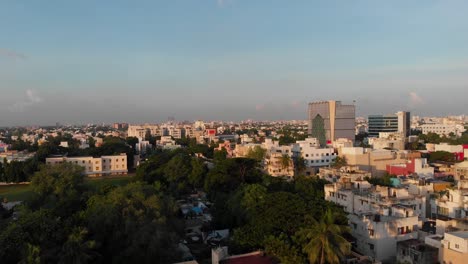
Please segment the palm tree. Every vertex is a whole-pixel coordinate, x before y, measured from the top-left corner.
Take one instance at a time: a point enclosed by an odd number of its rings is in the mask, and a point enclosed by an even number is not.
[[[298,231],[298,238],[304,242],[303,251],[308,254],[310,263],[316,263],[319,261],[320,264],[329,263],[339,263],[341,258],[350,252],[350,244],[342,235],[348,231],[349,227],[335,223],[336,215],[329,208],[318,222],[312,218],[312,226],[309,228],[305,228]]]
[[[296,175],[299,175],[303,173],[306,169],[305,161],[304,158],[300,157],[296,157],[293,161],[294,161],[294,166]]]
[[[282,169],[286,169],[290,167],[291,158],[287,155],[285,154],[280,157],[280,161],[282,168]]]

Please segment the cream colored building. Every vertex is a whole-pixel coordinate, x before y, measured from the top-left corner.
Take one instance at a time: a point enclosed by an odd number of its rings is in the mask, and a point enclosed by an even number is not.
[[[455,164],[454,168],[455,174],[455,180],[468,180],[468,160],[464,160],[466,161],[456,164]]]
[[[148,130],[152,136],[159,136],[161,135],[160,128],[158,125],[154,125],[147,124],[143,125],[130,125],[128,128],[128,137],[146,138],[145,137]]]
[[[445,233],[444,238],[441,242],[442,246],[439,250],[439,262],[449,264],[449,263],[456,264],[463,264],[468,262],[468,231],[456,231],[458,232]]]
[[[88,176],[98,176],[111,175],[126,174],[128,173],[127,162],[127,155],[123,153],[119,155],[109,156],[103,156],[99,158],[89,157],[58,157],[46,158],[46,164],[51,165],[55,165],[67,162],[83,167],[85,171],[83,172]]]
[[[412,153],[408,151],[379,150],[374,150],[358,147],[351,148],[341,148],[339,155],[346,158],[348,165],[353,166],[358,166],[363,170],[371,172],[373,177],[378,177],[383,176],[386,172],[387,165],[406,163],[408,159],[409,160],[415,158],[420,158],[421,154],[419,153]]]
[[[346,181],[330,184],[326,184],[324,188],[325,194],[325,200],[335,203],[343,207],[344,211],[348,213],[348,217],[351,233],[356,240],[355,249],[363,254],[385,263],[395,263],[397,252],[397,243],[399,242],[418,238],[418,228],[420,219],[425,218],[425,196],[415,195],[411,195],[406,188],[393,188],[370,185],[367,181],[357,180],[352,182]]]
[[[275,153],[271,153],[266,155],[265,161],[265,165],[267,173],[271,176],[276,177],[280,176],[293,177],[294,175],[294,164],[292,158],[287,155],[288,154]],[[288,164],[283,164],[283,155],[288,158]]]

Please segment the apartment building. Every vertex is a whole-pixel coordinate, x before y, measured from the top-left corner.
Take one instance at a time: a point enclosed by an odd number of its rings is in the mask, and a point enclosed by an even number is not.
[[[127,133],[129,138],[130,137],[145,138],[147,132],[148,132],[153,136],[159,136],[161,135],[160,131],[160,127],[157,125],[144,124],[146,125],[129,125],[128,128]]]
[[[292,144],[292,149],[293,157],[302,157],[304,160],[306,168],[306,175],[312,175],[317,173],[319,168],[328,166],[335,161],[336,157],[338,156],[334,148],[321,148],[318,139],[309,137],[302,141],[298,141],[294,144]]]
[[[67,162],[80,166],[84,168],[84,174],[91,177],[98,176],[126,174],[128,173],[127,162],[127,155],[123,153],[119,155],[107,156],[102,156],[98,158],[90,157],[54,157],[46,158],[46,164],[51,165],[55,165]]]
[[[267,172],[270,176],[277,177],[283,176],[286,177],[293,177],[294,175],[294,164],[292,158],[290,157],[286,154],[278,153],[279,152],[274,152],[266,155],[265,162],[265,168]]]
[[[351,229],[351,233],[356,240],[355,249],[360,252],[382,262],[389,263],[396,261],[397,251],[397,243],[399,242],[418,238],[418,232],[419,220],[426,218],[426,197],[422,195],[411,195],[406,188],[395,188],[370,185],[367,181],[357,180],[353,182],[346,180],[339,182],[325,185],[325,199],[343,207],[348,214],[348,218]]]
[[[447,189],[447,193],[431,199],[431,211],[433,216],[434,216],[452,219],[460,219],[468,217],[468,180],[460,180],[457,184],[457,188]]]
[[[421,129],[423,134],[434,133],[435,133],[441,136],[448,136],[452,133],[457,136],[461,136],[461,135],[465,130],[464,126],[463,125],[455,124],[425,124],[420,126]]]
[[[353,166],[358,166],[362,169],[371,172],[374,177],[380,177],[386,173],[387,165],[398,164],[406,163],[407,159],[420,158],[421,154],[418,152],[401,151],[389,150],[374,150],[365,148],[357,147],[352,148],[341,148],[339,151],[340,156],[342,156],[346,158],[348,165]]]

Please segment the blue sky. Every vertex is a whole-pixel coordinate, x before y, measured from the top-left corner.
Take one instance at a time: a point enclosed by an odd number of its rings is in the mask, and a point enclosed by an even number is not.
[[[131,123],[161,121],[173,115],[177,120],[210,119],[236,120],[253,119],[306,119],[307,101],[335,99],[350,103],[355,99],[359,115],[395,112],[399,110],[409,110],[421,115],[467,114],[468,80],[468,36],[467,1],[446,0],[397,1],[227,0],[98,0],[50,0],[44,1],[6,0],[0,3],[0,126],[19,125],[126,121]]]

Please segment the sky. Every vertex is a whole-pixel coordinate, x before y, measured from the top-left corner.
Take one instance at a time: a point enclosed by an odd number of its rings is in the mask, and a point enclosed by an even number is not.
[[[179,120],[258,120],[307,119],[307,102],[323,100],[340,100],[347,104],[356,101],[357,115],[386,114],[406,110],[418,115],[468,114],[468,20],[466,16],[468,0],[395,0],[391,1],[329,0],[324,1],[300,0],[51,0],[44,1],[18,0],[2,0],[0,4],[0,126],[76,123],[127,122],[131,123],[160,122],[172,116]]]

